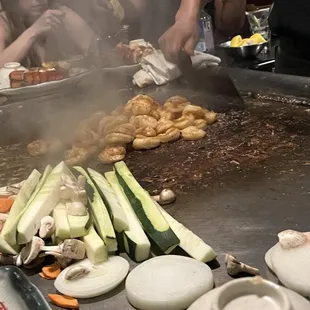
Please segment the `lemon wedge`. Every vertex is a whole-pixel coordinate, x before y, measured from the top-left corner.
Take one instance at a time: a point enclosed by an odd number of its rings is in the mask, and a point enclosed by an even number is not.
[[[255,44],[258,44],[266,42],[266,41],[262,36],[262,35],[257,33],[255,34],[254,34],[249,38],[255,42]]]
[[[242,41],[242,37],[239,35],[236,36],[231,40],[230,47],[239,47],[241,45]]]
[[[256,44],[253,39],[249,38],[245,38],[247,39],[243,39],[240,45],[241,47],[246,46],[248,46]]]

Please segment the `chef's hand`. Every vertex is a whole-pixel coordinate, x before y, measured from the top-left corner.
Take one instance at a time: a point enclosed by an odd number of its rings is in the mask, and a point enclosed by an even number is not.
[[[194,49],[197,44],[199,39],[199,35],[198,24],[196,19],[189,19],[183,18],[181,19],[177,19],[174,25],[171,27],[160,37],[159,42],[160,47],[166,59],[170,62],[178,64],[181,52],[184,52],[190,56],[194,55]]]

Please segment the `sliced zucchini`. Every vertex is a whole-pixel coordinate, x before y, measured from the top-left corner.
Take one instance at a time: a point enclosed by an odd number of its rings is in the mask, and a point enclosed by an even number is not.
[[[53,168],[50,165],[46,166],[46,167],[40,180],[36,187],[35,191],[34,191],[29,200],[27,203],[27,205],[23,211],[24,213],[27,208],[32,202],[43,186],[51,172],[52,172]]]
[[[106,206],[110,209],[113,223],[114,227],[117,232],[121,232],[128,229],[128,222],[125,214],[119,202],[115,193],[109,184],[106,180],[103,175],[89,168],[88,171],[95,184],[97,185],[98,192],[99,192]]]
[[[1,235],[0,237],[0,253],[4,254],[17,255],[19,251],[19,246],[15,245],[16,246],[11,246]]]
[[[160,250],[167,254],[169,254],[174,248],[178,246],[180,241],[170,227],[168,223],[163,216],[154,203],[151,197],[145,191],[135,179],[124,162],[119,162],[114,165],[117,178],[124,191],[124,192],[128,199],[142,225],[147,234],[154,242]]]
[[[94,264],[97,264],[106,261],[108,258],[108,250],[102,239],[99,237],[92,224],[87,234],[83,237],[80,239],[84,242],[86,251],[87,258]]]
[[[89,205],[88,209],[94,222],[94,225],[99,235],[102,239],[108,248],[108,251],[111,252],[117,251],[117,244],[115,232],[110,218],[108,210],[100,196],[99,192],[98,192],[96,187],[88,174],[83,168],[79,167],[74,167],[75,170],[81,174],[86,177],[87,181],[85,187],[87,193],[89,198]]]
[[[86,214],[88,215],[80,216],[76,216],[68,215],[68,221],[70,229],[70,236],[72,239],[81,237],[85,236],[88,232],[91,223],[89,213]]]
[[[46,181],[31,203],[27,208],[21,218],[17,226],[18,235],[17,238],[19,244],[25,244],[31,241],[32,237],[36,234],[40,226],[40,222],[43,217],[49,215],[52,211],[58,202],[60,197],[60,186],[62,179],[62,175],[70,172],[64,162],[62,162],[56,166],[48,177]]]
[[[179,246],[188,254],[193,258],[199,261],[206,263],[211,261],[215,259],[216,255],[215,251],[200,238],[191,231],[176,220],[170,215],[156,202],[155,202],[158,208],[169,224],[171,228],[180,240]]]
[[[21,214],[26,207],[29,200],[39,182],[41,175],[37,170],[33,170],[29,177],[23,184],[13,204],[11,209],[7,220],[4,225],[1,235],[11,246],[16,245],[17,241],[16,240],[17,227],[20,214]]]
[[[119,184],[116,176],[113,171],[105,173],[105,176],[118,198],[119,202],[125,213],[128,223],[128,230],[123,232],[124,246],[126,252],[131,259],[137,262],[143,261],[149,258],[150,252],[150,243],[142,228],[140,223],[133,209]]]
[[[52,212],[52,217],[54,218],[55,222],[55,232],[54,234],[56,239],[62,240],[70,239],[70,228],[67,216],[67,212],[65,204],[63,202],[59,202]]]

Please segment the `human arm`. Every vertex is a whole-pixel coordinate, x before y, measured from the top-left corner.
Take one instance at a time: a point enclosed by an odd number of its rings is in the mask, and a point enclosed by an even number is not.
[[[32,26],[27,29],[13,42],[7,47],[6,44],[11,35],[9,26],[4,18],[0,18],[0,67],[1,67],[8,62],[16,61],[17,62],[21,62],[27,55],[37,40],[41,35],[46,33],[57,27],[61,24],[61,18],[63,13],[57,10],[48,10],[42,14]]]
[[[10,29],[7,23],[5,18],[0,18],[0,67],[3,67],[4,64],[8,62],[20,62],[26,57],[30,50],[36,42],[39,37],[43,34],[48,32],[57,27],[61,24],[61,20],[62,12],[55,10],[47,10],[42,16],[38,18],[36,22],[22,33],[20,35],[17,39],[7,46],[5,45],[9,40],[11,36]]]
[[[240,33],[244,24],[245,18],[246,4],[247,0],[215,0],[215,25],[217,30],[226,36],[230,37]]]
[[[2,68],[6,63],[11,62],[21,62],[25,58],[35,42],[35,37],[30,29],[25,30],[16,40],[6,47],[6,43],[8,40],[10,35],[9,30],[4,21],[1,20],[0,25],[0,68]]]
[[[171,27],[160,37],[159,42],[160,47],[165,56],[166,59],[174,63],[178,63],[179,59],[180,52],[184,52],[189,55],[193,55],[195,47],[199,39],[198,25],[197,23],[199,16],[200,11],[207,1],[204,0],[182,0],[180,7],[176,15],[174,25]]]
[[[81,51],[85,55],[88,53],[90,48],[94,48],[94,42],[96,41],[97,37],[95,33],[89,25],[79,15],[69,8],[65,6],[60,6],[57,8],[64,13],[63,24],[64,27],[69,36],[76,45]]]

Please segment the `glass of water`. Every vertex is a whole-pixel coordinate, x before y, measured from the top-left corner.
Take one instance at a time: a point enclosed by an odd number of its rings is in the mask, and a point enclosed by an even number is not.
[[[255,10],[257,11],[246,12],[246,13],[250,26],[251,33],[253,34],[257,33],[262,35],[262,37],[267,41],[271,40],[270,39],[270,31],[268,21],[269,16],[270,12],[270,8],[263,8],[265,9]]]

